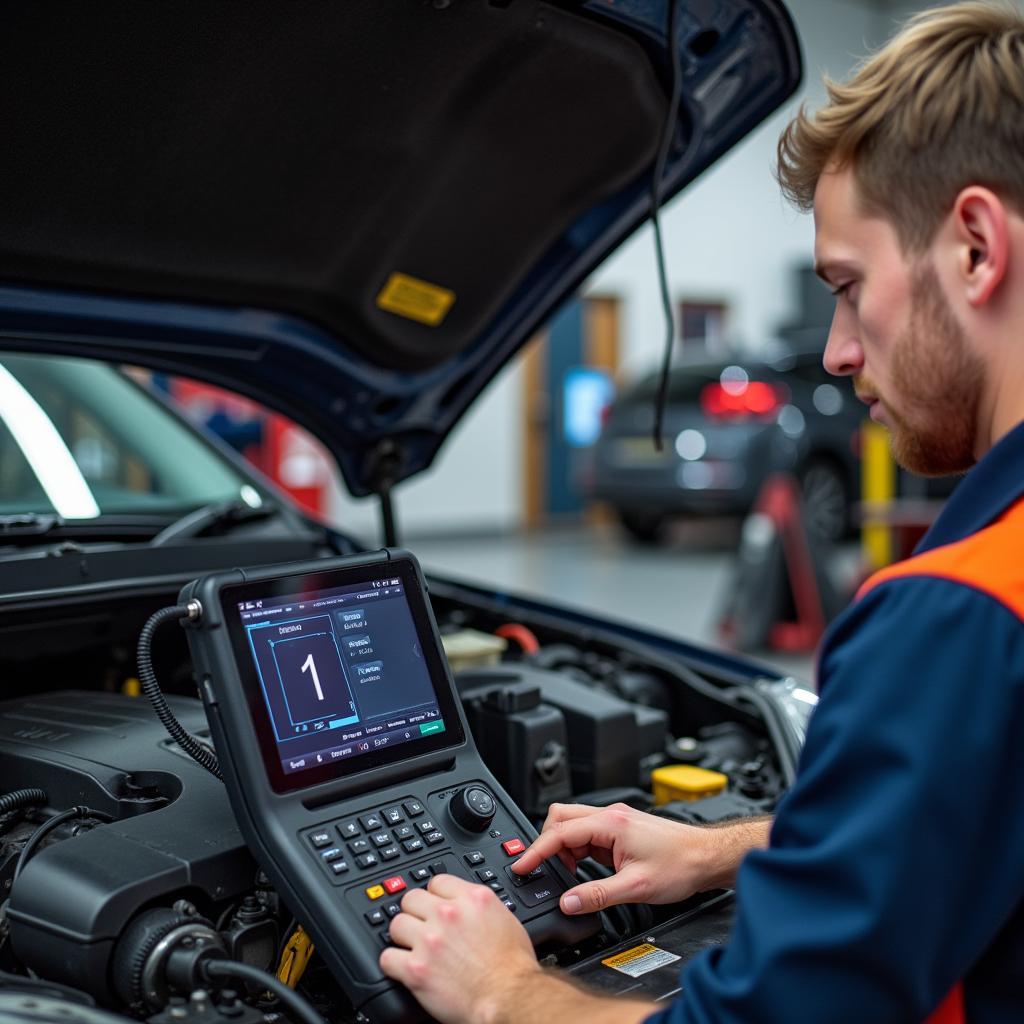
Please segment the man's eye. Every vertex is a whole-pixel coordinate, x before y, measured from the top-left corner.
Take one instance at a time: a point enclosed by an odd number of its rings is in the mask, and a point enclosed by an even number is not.
[[[838,286],[830,290],[832,295],[837,298],[845,294],[850,287],[850,282]]]

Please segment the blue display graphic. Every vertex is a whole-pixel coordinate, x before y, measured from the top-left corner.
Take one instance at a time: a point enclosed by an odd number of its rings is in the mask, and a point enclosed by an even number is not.
[[[268,622],[246,627],[259,672],[276,737],[279,743],[313,732],[355,724],[359,720],[331,617],[325,614],[277,622]]]
[[[358,756],[386,747],[416,741],[445,732],[446,728],[400,581],[395,579],[335,589],[242,603],[237,607],[250,645],[284,772],[288,773]]]

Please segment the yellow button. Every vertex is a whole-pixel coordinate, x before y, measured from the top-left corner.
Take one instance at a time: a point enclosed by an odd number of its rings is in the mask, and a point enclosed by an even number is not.
[[[367,888],[365,891],[370,900],[377,900],[385,895],[385,890],[383,886],[378,884]]]

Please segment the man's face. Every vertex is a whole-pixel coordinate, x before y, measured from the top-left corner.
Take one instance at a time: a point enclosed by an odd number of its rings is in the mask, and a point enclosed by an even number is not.
[[[852,170],[823,173],[815,193],[816,267],[838,298],[824,358],[825,368],[835,375],[852,376],[856,392],[870,407],[870,416],[888,429],[894,457],[906,469],[931,476],[966,471],[976,460],[978,413],[984,379],[983,365],[949,305],[928,253],[907,258],[889,221],[865,214],[859,205]]]

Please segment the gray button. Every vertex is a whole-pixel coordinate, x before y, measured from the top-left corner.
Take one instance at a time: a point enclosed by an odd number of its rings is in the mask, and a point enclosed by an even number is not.
[[[555,884],[535,883],[529,886],[525,886],[516,890],[518,896],[527,907],[534,907],[558,897],[559,892]]]

